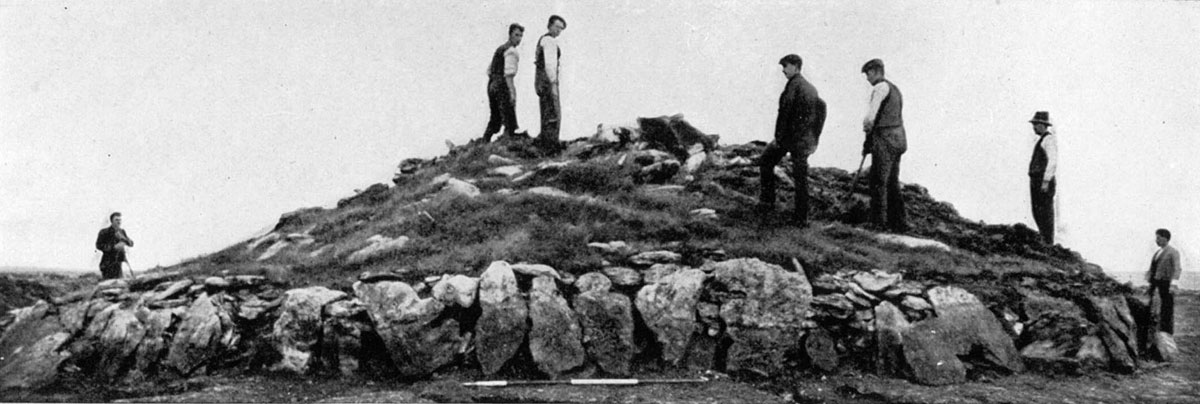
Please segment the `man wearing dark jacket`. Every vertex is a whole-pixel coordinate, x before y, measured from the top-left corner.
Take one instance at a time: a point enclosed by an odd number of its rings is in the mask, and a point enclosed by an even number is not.
[[[134,243],[121,227],[121,213],[115,212],[110,215],[110,226],[100,230],[95,243],[95,248],[103,253],[100,263],[100,269],[103,279],[117,279],[121,277],[121,264],[126,261],[126,247],[132,247]]]
[[[907,150],[906,135],[902,116],[903,100],[900,90],[885,78],[883,62],[879,59],[873,59],[864,64],[861,70],[872,87],[872,91],[868,111],[864,119],[863,128],[866,135],[862,155],[872,154],[872,161],[869,179],[871,191],[871,223],[878,228],[885,228],[901,233],[908,229],[905,216],[905,209],[898,178],[902,154]]]
[[[790,154],[793,164],[792,175],[795,187],[795,209],[792,216],[793,223],[802,227],[808,224],[808,165],[807,158],[816,150],[825,119],[826,103],[819,98],[817,90],[801,75],[802,59],[798,55],[790,54],[779,60],[783,73],[788,80],[780,97],[779,106],[773,141],[765,149],[760,159],[760,174],[761,182],[760,211],[773,211],[776,200],[776,184],[777,180],[774,169],[784,156]]]
[[[1040,233],[1047,244],[1054,244],[1055,223],[1054,206],[1054,200],[1056,189],[1056,181],[1055,176],[1058,158],[1055,133],[1047,111],[1036,111],[1031,121],[1034,132],[1039,138],[1033,150],[1028,172],[1030,179],[1030,186],[1032,213]]]
[[[1147,274],[1147,280],[1150,286],[1147,293],[1153,298],[1157,289],[1159,300],[1159,331],[1173,334],[1173,327],[1174,297],[1171,291],[1171,281],[1179,279],[1181,273],[1180,258],[1179,252],[1172,246],[1168,244],[1171,238],[1171,232],[1166,229],[1156,229],[1156,243],[1160,248],[1154,255]]]

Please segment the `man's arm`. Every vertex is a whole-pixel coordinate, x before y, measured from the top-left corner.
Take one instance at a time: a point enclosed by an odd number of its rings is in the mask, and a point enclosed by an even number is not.
[[[512,47],[505,51],[504,57],[505,61],[504,66],[504,73],[511,99],[515,105],[516,99],[516,93],[514,79],[518,69],[519,57],[519,53],[515,47]]]
[[[890,92],[890,86],[885,82],[882,81],[873,86],[869,103],[869,107],[866,115],[863,121],[863,128],[864,132],[870,132],[874,127],[874,123],[877,116],[883,100],[887,97]]]
[[[557,41],[554,37],[548,36],[544,36],[541,41],[542,43],[544,63],[544,69],[547,77],[551,84],[558,84],[558,78],[559,58],[557,45]]]
[[[95,242],[95,246],[96,250],[103,252],[108,252],[111,248],[110,244],[107,241],[105,235],[105,230],[101,230],[99,233]]]
[[[1042,187],[1043,191],[1049,190],[1048,189],[1050,181],[1055,178],[1058,158],[1057,143],[1056,141],[1057,135],[1052,132],[1043,138],[1042,142],[1042,146],[1047,158],[1047,164],[1043,178]]]
[[[133,241],[129,238],[125,230],[123,228],[119,233],[120,241],[125,243],[127,246],[131,247],[134,245]]]
[[[1171,280],[1178,280],[1181,275],[1181,271],[1180,256],[1177,249],[1173,248],[1170,251],[1169,258],[1170,258],[1168,266],[1171,271]]]

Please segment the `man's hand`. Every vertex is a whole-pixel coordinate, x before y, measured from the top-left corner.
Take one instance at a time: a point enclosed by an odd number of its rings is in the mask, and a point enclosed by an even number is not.
[[[114,245],[114,250],[119,251],[125,251],[128,245],[124,242],[120,242]]]
[[[1050,184],[1050,180],[1043,180],[1042,184],[1041,185],[1041,191],[1044,192],[1048,192]]]
[[[869,119],[864,119],[863,124],[863,128],[864,132],[870,132],[874,125],[874,123]]]
[[[863,144],[861,156],[865,156],[871,153],[871,137],[869,131],[867,132]]]

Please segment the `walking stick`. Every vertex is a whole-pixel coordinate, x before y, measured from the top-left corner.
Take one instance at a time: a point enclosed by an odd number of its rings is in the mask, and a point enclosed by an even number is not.
[[[123,262],[127,267],[131,276],[131,279],[136,279],[136,275],[133,270],[132,266],[127,259]]]

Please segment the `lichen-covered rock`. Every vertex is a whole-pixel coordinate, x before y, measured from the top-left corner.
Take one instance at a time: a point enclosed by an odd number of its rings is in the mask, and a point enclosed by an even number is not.
[[[122,367],[126,360],[132,356],[146,335],[147,328],[139,319],[139,314],[135,307],[124,305],[112,305],[96,316],[96,320],[91,323],[85,332],[84,338],[90,342],[98,359],[95,372],[109,379],[116,378],[123,371]]]
[[[612,284],[611,280],[603,274],[595,272],[591,272],[583,275],[578,278],[574,284],[581,294],[582,293],[592,291],[607,292],[611,290]]]
[[[904,365],[903,356],[903,335],[911,326],[900,309],[891,303],[884,301],[874,308],[874,318],[876,342],[876,372],[882,375],[893,376],[900,375]]]
[[[747,370],[767,375],[774,374],[781,369],[786,352],[795,348],[803,332],[801,324],[808,313],[812,297],[811,287],[803,274],[786,271],[777,265],[766,263],[756,259],[736,259],[703,265],[710,269],[712,278],[709,293],[722,301],[720,316],[732,341],[726,361],[726,366],[730,371]]]
[[[456,305],[459,307],[468,308],[474,305],[479,282],[478,278],[473,278],[462,275],[455,275],[450,277],[442,279],[435,284],[432,289],[432,296],[442,302],[448,305]]]
[[[409,377],[423,377],[444,366],[453,362],[467,340],[460,333],[458,321],[452,318],[442,319],[441,315],[446,305],[433,298],[420,299],[412,287],[402,282],[388,282],[366,283],[356,282],[353,286],[356,295],[365,307],[388,351],[396,368],[401,375]]]
[[[272,370],[283,370],[301,374],[308,373],[310,360],[320,339],[322,308],[329,303],[347,296],[344,292],[331,290],[324,287],[317,286],[308,288],[288,290],[280,311],[279,317],[274,323],[270,340],[271,344],[283,357],[272,366]]]
[[[0,388],[37,388],[53,382],[58,374],[58,366],[69,356],[69,352],[59,353],[60,348],[68,342],[70,336],[61,323],[51,312],[51,305],[44,301],[38,301],[32,306],[14,310],[14,320],[0,336]]]
[[[540,276],[533,279],[530,295],[529,308],[529,316],[531,324],[529,335],[529,345],[533,360],[540,370],[553,378],[566,371],[582,365],[585,358],[580,327],[565,299],[561,295],[556,287],[554,279],[548,276]]]
[[[643,287],[637,294],[635,304],[647,326],[655,335],[658,342],[662,345],[663,359],[675,366],[679,365],[691,338],[698,328],[695,311],[706,274],[698,269],[687,269],[665,276]]]
[[[126,379],[128,381],[137,381],[144,380],[147,376],[158,374],[161,367],[162,356],[166,353],[170,343],[168,331],[181,317],[184,312],[184,308],[180,307],[170,309],[152,310],[139,306],[137,317],[144,319],[145,331],[144,336],[135,353],[135,362]]]
[[[634,339],[634,323],[632,315],[632,304],[627,296],[603,290],[594,290],[578,294],[574,300],[574,308],[582,329],[582,341],[588,355],[603,371],[616,375],[628,375],[635,350]]]
[[[959,288],[948,286],[931,288],[928,292],[929,300],[937,316],[918,322],[901,336],[904,342],[904,355],[916,382],[932,385],[939,385],[963,382],[966,378],[966,368],[959,357],[972,353],[971,358],[978,361],[973,366],[991,368],[1007,372],[1018,372],[1024,369],[1020,355],[997,318],[972,294]]]
[[[529,327],[527,322],[528,306],[524,297],[520,294],[516,277],[509,264],[503,261],[495,261],[480,276],[478,300],[482,313],[476,323],[476,354],[483,373],[490,375],[497,372],[515,355],[526,336]]]
[[[172,340],[165,362],[166,366],[182,375],[190,375],[212,359],[219,357],[237,342],[237,331],[215,299],[220,297],[201,294],[188,307]]]
[[[548,265],[540,264],[518,263],[510,266],[515,273],[526,275],[533,277],[544,276],[550,277],[556,279],[562,279],[558,271]]]
[[[671,264],[678,263],[683,257],[678,253],[667,251],[648,251],[636,254],[630,258],[630,262],[639,265],[649,266],[655,264]]]
[[[633,269],[626,267],[608,267],[603,269],[603,273],[608,276],[612,283],[619,286],[636,286],[642,284],[642,274]]]
[[[854,283],[861,287],[864,290],[871,293],[879,293],[896,284],[901,281],[901,274],[897,273],[890,273],[880,270],[873,270],[869,272],[860,272],[854,275],[852,279]]]

